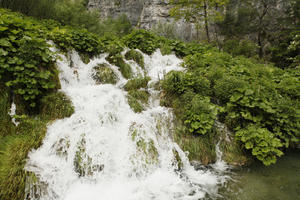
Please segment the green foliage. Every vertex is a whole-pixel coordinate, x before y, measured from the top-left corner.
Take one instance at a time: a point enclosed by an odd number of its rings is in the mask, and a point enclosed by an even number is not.
[[[26,15],[41,19],[50,19],[55,20],[59,22],[63,25],[69,25],[77,28],[86,29],[91,32],[95,33],[99,35],[108,34],[114,34],[120,36],[124,35],[129,33],[131,29],[131,25],[125,14],[115,19],[100,20],[99,12],[95,11],[89,11],[87,8],[87,1],[85,0],[40,0],[0,0],[0,7],[6,8],[10,9],[14,11],[20,12]]]
[[[267,129],[259,127],[260,126],[254,125],[250,125],[244,129],[238,130],[236,133],[236,139],[244,143],[246,149],[251,149],[252,153],[258,160],[262,161],[264,165],[268,165],[273,164],[276,162],[276,158],[283,155],[283,152],[279,148],[283,146],[280,140],[281,139],[276,138],[276,136]]]
[[[0,142],[1,140],[1,136],[5,136],[15,132],[15,126],[14,126],[8,113],[10,112],[11,102],[11,97],[9,93],[9,90],[5,87],[0,85]]]
[[[38,98],[56,87],[54,70],[55,71],[54,63],[55,59],[54,54],[49,49],[50,45],[46,41],[40,34],[39,26],[35,25],[32,21],[25,21],[20,17],[13,15],[4,11],[0,18],[1,21],[0,26],[1,35],[0,44],[1,59],[0,60],[0,81],[5,83],[5,85],[13,90],[15,95],[21,95],[23,100],[31,107],[35,107]]]
[[[60,118],[69,117],[74,111],[69,100],[67,100],[65,95],[59,92],[47,95],[42,99],[40,107],[41,107],[41,114],[33,116],[21,115],[15,116],[20,123],[15,132],[13,129],[2,138],[0,138],[0,188],[1,186],[0,194],[0,198],[3,199],[19,200],[24,198],[25,186],[27,173],[24,169],[26,162],[27,156],[30,150],[38,148],[41,145],[46,133],[48,122]]]
[[[64,93],[60,92],[54,92],[56,93],[52,93],[48,94],[41,99],[40,110],[41,116],[43,119],[52,120],[59,119],[71,116],[74,112],[74,108],[72,105],[72,103]]]
[[[253,56],[257,55],[258,47],[255,43],[249,40],[243,39],[245,40],[231,39],[229,40],[224,41],[223,46],[223,50],[233,55],[233,56],[237,56],[242,55],[246,57],[255,57]]]
[[[57,27],[53,29],[48,34],[48,38],[52,40],[61,50],[66,51],[70,49],[70,48],[74,48],[77,52],[86,54],[90,57],[103,53],[104,48],[104,44],[100,41],[98,36],[87,31],[88,30],[82,29],[75,29],[66,27],[62,28]]]
[[[129,48],[134,49],[138,49],[147,54],[150,55],[157,49],[161,46],[160,45],[159,37],[152,33],[148,31],[144,30],[134,30],[133,32],[128,35],[124,37],[124,42]]]
[[[132,50],[127,51],[125,55],[125,58],[128,60],[134,60],[140,67],[144,69],[144,59],[143,55],[139,52],[135,50],[131,49]]]
[[[139,78],[135,78],[128,81],[124,87],[125,90],[128,91],[133,90],[137,90],[141,88],[146,88],[148,83],[150,79],[150,77],[137,77]]]
[[[261,64],[254,60],[247,59],[243,57],[238,57],[234,58],[228,54],[219,52],[213,49],[210,49],[203,53],[199,53],[191,54],[185,57],[184,66],[187,68],[185,72],[169,72],[162,82],[162,87],[165,92],[162,104],[173,107],[176,115],[183,125],[186,132],[194,134],[204,134],[211,133],[213,129],[213,125],[216,118],[223,122],[234,132],[241,130],[246,134],[252,135],[251,129],[247,129],[254,123],[256,128],[265,133],[281,144],[276,148],[281,151],[282,149],[294,146],[299,143],[300,137],[299,131],[300,127],[299,98],[300,91],[299,90],[300,79],[299,68],[290,69],[285,71],[270,65]],[[270,164],[274,162],[274,156],[280,156],[273,153],[271,157],[267,151],[258,154],[252,152],[254,157],[260,160],[266,164]],[[253,148],[260,144],[253,143]],[[242,144],[246,141],[239,140]]]
[[[205,77],[197,76],[196,74],[188,72],[187,73],[175,71],[172,71],[165,76],[165,78],[162,83],[162,87],[171,94],[175,94],[179,95],[184,93],[186,91],[192,91],[199,94],[204,95],[208,95],[210,92],[210,83]]]
[[[184,152],[189,152],[188,157],[190,161],[199,161],[203,164],[206,165],[210,163],[212,163],[216,161],[216,156],[215,147],[216,139],[215,134],[212,134],[214,133],[198,136],[200,135],[194,135],[189,133],[182,129],[185,129],[183,128],[178,128],[174,134],[174,138],[176,142],[181,148]]]
[[[4,137],[0,142],[0,159],[1,157],[0,166],[0,188],[1,186],[0,195],[0,199],[7,199],[16,200],[24,198],[25,194],[26,173],[24,169],[28,152],[32,149],[40,146],[46,132],[46,122],[39,119],[27,118],[23,123],[19,125],[18,130],[21,134],[15,134]]]
[[[218,110],[217,106],[211,103],[210,104],[210,99],[207,97],[203,97],[199,95],[195,95],[192,99],[190,103],[185,106],[185,110],[183,118],[184,122],[184,124],[186,127],[189,133],[195,134],[199,134],[204,135],[212,131],[212,128],[214,124],[217,117],[218,111]]]

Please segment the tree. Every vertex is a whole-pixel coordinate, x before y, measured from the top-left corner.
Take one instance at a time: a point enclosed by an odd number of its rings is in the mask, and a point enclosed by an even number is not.
[[[169,3],[174,6],[173,7],[170,12],[170,15],[176,18],[177,19],[179,19],[183,17],[186,21],[191,22],[196,24],[197,32],[201,26],[201,22],[204,21],[205,30],[206,34],[207,40],[210,41],[210,37],[209,24],[212,22],[218,21],[218,20],[222,19],[222,15],[220,11],[220,8],[224,6],[227,2],[227,0],[170,0]],[[197,34],[198,36],[198,31]]]

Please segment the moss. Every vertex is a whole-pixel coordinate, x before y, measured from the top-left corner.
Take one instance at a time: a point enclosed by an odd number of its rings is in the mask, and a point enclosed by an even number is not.
[[[56,92],[48,94],[41,99],[40,109],[41,115],[42,118],[50,120],[59,119],[66,117],[68,117],[72,115],[74,111],[74,107],[73,107],[71,102],[67,96],[64,93],[60,92]]]
[[[86,141],[83,133],[82,138],[78,143],[77,146],[77,152],[76,150],[74,161],[73,160],[74,168],[75,172],[77,173],[79,177],[88,176],[94,175],[92,174],[94,173],[103,170],[104,166],[105,165],[93,165],[93,161],[91,157],[87,155],[86,150]]]
[[[83,63],[88,64],[90,61],[90,56],[87,54],[83,53],[79,53],[79,55],[81,59],[83,62]]]
[[[112,69],[105,63],[101,63],[103,64],[98,64],[95,68],[94,66],[95,74],[94,73],[93,78],[96,82],[98,84],[116,84],[118,80],[117,76],[116,75]]]
[[[175,158],[175,163],[174,163],[179,171],[180,170],[181,170],[183,166],[183,163],[181,159],[177,150],[174,149],[172,150]]]
[[[118,67],[124,78],[129,79],[132,77],[132,71],[130,65],[129,65],[126,63],[125,62],[122,55],[121,54],[117,54],[113,55],[111,54],[107,56],[106,59],[109,63]]]
[[[128,60],[134,60],[143,70],[145,66],[144,62],[144,58],[143,55],[139,52],[135,50],[131,49],[132,50],[127,51],[125,55],[125,58]]]
[[[140,78],[135,78],[128,81],[124,87],[124,88],[126,91],[133,90],[137,90],[141,88],[146,88],[148,83],[150,79],[149,77],[138,77]]]
[[[141,112],[145,109],[144,104],[145,106],[148,102],[149,97],[150,95],[147,91],[141,90],[131,90],[130,92],[129,90],[127,97],[129,106],[135,111],[133,112],[137,112],[137,113]]]

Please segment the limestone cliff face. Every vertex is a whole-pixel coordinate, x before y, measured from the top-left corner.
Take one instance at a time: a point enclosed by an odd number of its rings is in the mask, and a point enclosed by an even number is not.
[[[196,36],[196,33],[194,24],[185,22],[183,20],[175,22],[173,18],[169,16],[170,5],[168,5],[168,0],[89,0],[88,8],[97,10],[101,13],[101,18],[113,17],[114,18],[124,14],[128,17],[133,26],[135,26],[146,29],[151,29],[156,27],[159,25],[166,25],[174,30],[176,35],[183,39],[188,40]]]

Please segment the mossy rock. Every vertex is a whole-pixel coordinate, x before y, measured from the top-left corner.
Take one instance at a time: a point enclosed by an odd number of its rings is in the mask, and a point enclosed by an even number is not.
[[[86,154],[86,141],[83,137],[78,143],[77,148],[77,152],[76,150],[74,161],[73,160],[74,168],[75,172],[77,173],[79,177],[90,176],[91,176],[96,172],[102,171],[104,167],[104,165],[93,165],[92,158]]]
[[[141,153],[146,164],[154,164],[158,163],[158,152],[153,140],[152,139],[148,140],[148,141],[144,139],[144,137],[146,134],[145,130],[143,130],[143,125],[139,125],[135,123],[134,123],[130,126],[129,133],[130,131],[132,141],[136,143],[136,146],[139,153]]]
[[[138,113],[143,111],[144,109],[145,111],[145,106],[147,105],[150,94],[147,91],[143,90],[131,90],[130,92],[129,90],[127,97],[129,106],[133,109],[134,112]]]
[[[139,78],[135,78],[128,81],[124,87],[125,90],[128,91],[133,90],[137,90],[142,88],[146,88],[149,81],[150,81],[150,77],[137,77]]]
[[[88,64],[90,61],[90,56],[87,54],[83,53],[79,53],[79,55],[83,63]]]
[[[143,70],[145,67],[144,58],[142,54],[139,52],[135,50],[131,49],[132,50],[127,51],[125,55],[125,58],[128,60],[134,60]]]
[[[111,54],[107,56],[106,59],[109,63],[118,67],[120,71],[124,78],[129,79],[132,77],[132,71],[130,65],[126,63],[125,62],[122,55],[121,54],[111,55]]]
[[[100,64],[98,64],[95,68],[94,66],[95,74],[93,75],[93,79],[95,80],[97,84],[116,84],[118,80],[118,78],[116,74],[114,72],[109,66],[108,64],[104,63]]]
[[[174,165],[176,165],[177,170],[181,170],[183,167],[183,163],[181,159],[177,150],[173,149],[172,152],[173,150],[174,159],[175,157]]]

